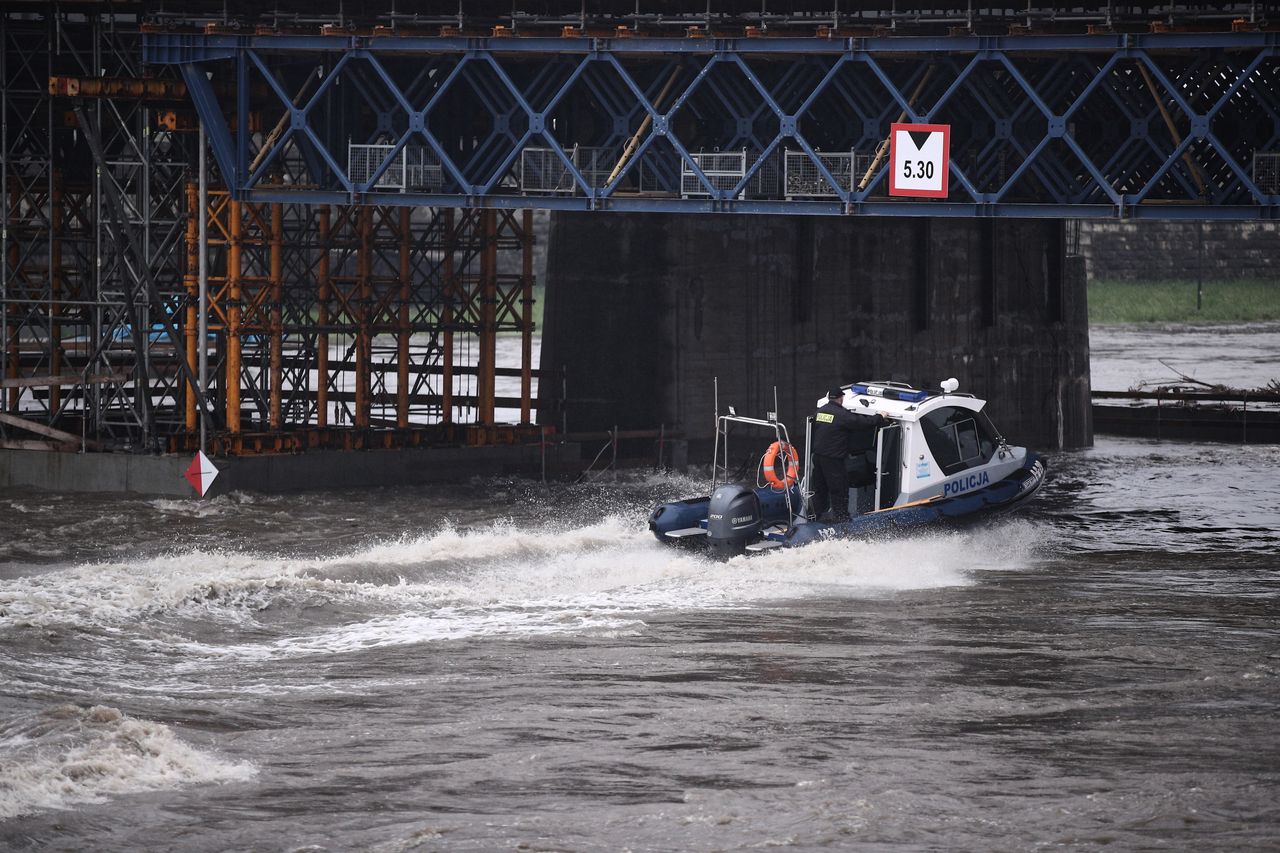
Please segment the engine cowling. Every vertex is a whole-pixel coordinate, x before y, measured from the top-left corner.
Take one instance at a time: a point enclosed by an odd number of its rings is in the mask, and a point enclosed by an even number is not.
[[[711,497],[708,510],[707,540],[712,552],[723,557],[733,556],[742,553],[746,545],[758,538],[761,528],[761,509],[759,499],[753,489],[740,484],[726,484],[717,488]]]

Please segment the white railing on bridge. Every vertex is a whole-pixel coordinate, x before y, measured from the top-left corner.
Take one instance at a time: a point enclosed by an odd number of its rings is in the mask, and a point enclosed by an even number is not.
[[[581,191],[568,167],[552,148],[529,147],[521,151],[518,179],[520,190],[525,193],[573,194]],[[603,188],[619,158],[613,148],[580,146],[576,145],[564,152],[574,166],[580,173],[592,188]]]
[[[747,161],[747,150],[743,150],[734,152],[699,152],[690,154],[691,159],[703,173],[714,190],[718,192],[727,192],[733,190],[742,180],[746,173]],[[710,197],[711,194],[690,165],[682,160],[681,177],[681,198]]]
[[[407,188],[412,191],[433,192],[443,192],[445,187],[444,170],[439,157],[433,149],[425,146],[406,146],[403,152]]]
[[[348,144],[348,177],[356,186],[368,184],[378,168],[395,149],[395,145],[379,144]],[[404,163],[402,156],[397,155],[369,190],[405,191]]]
[[[405,146],[395,156],[368,191],[399,192],[440,192],[444,190],[444,171],[439,158],[435,151],[425,146]],[[351,143],[348,147],[348,178],[357,186],[368,184],[376,171],[395,149],[395,144],[357,144]]]

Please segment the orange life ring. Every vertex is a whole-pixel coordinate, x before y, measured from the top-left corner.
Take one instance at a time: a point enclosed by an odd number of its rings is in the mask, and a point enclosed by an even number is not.
[[[765,480],[775,489],[784,490],[789,488],[795,484],[799,478],[798,453],[793,445],[776,441],[767,449],[762,462]],[[775,469],[775,463],[781,453],[787,460],[785,477],[779,477]]]

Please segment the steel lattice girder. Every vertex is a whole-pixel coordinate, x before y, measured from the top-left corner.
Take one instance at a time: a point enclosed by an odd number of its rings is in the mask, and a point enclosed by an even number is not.
[[[179,65],[210,135],[219,169],[239,198],[260,200],[476,207],[937,216],[1027,216],[1276,219],[1280,189],[1253,180],[1252,157],[1280,151],[1280,33],[1243,32],[1076,36],[677,39],[329,37],[147,34],[146,61]],[[887,198],[886,158],[873,157],[894,120],[952,124],[951,195],[928,202]],[[780,185],[783,153],[813,174],[816,190],[798,197]],[[235,114],[242,129],[251,109],[281,116],[278,135],[233,133],[227,116]],[[875,166],[855,180],[832,167],[832,155],[862,155]],[[741,169],[710,174],[706,152],[741,152]],[[219,102],[207,71],[239,93],[232,104]],[[534,182],[524,170],[531,151],[543,158]],[[353,168],[358,153],[369,158],[362,173]],[[266,87],[268,104],[251,94]]]

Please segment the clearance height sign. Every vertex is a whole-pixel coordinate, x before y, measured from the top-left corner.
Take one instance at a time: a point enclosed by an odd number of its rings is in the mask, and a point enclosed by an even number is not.
[[[891,168],[888,194],[895,196],[946,198],[948,193],[950,125],[937,124],[907,124],[893,123],[891,127],[890,144]]]

